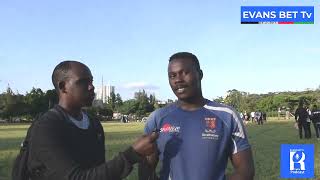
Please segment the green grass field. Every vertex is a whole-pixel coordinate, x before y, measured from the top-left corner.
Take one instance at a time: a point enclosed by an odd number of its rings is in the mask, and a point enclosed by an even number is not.
[[[248,124],[247,129],[250,142],[252,146],[256,172],[255,180],[274,180],[279,179],[280,169],[280,144],[315,144],[315,175],[317,180],[320,180],[320,141],[317,141],[314,137],[314,130],[311,126],[313,139],[307,140],[302,140],[298,139],[297,130],[293,128],[293,120],[289,121],[281,120],[268,120],[267,124],[260,126],[253,124]],[[13,160],[18,152],[19,145],[26,133],[28,125],[0,125],[0,180],[9,180]],[[126,124],[116,123],[103,123],[106,137],[106,142],[107,150],[106,154],[108,159],[110,159],[118,152],[124,149],[132,143],[134,139],[142,133],[144,124],[140,123],[130,123]],[[138,179],[137,176],[136,168],[127,179],[130,180],[134,180]],[[231,166],[229,162],[228,173],[231,169]]]

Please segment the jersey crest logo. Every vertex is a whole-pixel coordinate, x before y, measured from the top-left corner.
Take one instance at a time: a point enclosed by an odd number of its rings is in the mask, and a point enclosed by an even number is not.
[[[217,134],[217,130],[216,129],[217,125],[216,122],[216,118],[212,117],[208,117],[206,118],[205,119],[205,128],[203,133],[202,134],[202,139],[213,140],[218,140],[219,138],[219,134]]]
[[[215,129],[216,127],[216,118],[205,118],[206,123],[206,127],[209,129]]]

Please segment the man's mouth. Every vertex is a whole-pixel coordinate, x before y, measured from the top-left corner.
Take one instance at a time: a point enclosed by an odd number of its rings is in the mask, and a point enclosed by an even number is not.
[[[184,93],[186,91],[187,87],[183,86],[184,87],[178,87],[176,90],[177,93]]]

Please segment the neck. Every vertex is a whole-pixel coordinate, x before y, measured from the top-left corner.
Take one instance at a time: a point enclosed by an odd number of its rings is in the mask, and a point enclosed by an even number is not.
[[[73,117],[76,118],[81,118],[82,116],[81,111],[81,107],[74,106],[71,104],[65,101],[61,100],[59,100],[59,106],[63,108],[66,113],[67,113]]]
[[[179,99],[178,101],[178,105],[181,109],[189,111],[192,111],[204,106],[205,104],[205,99],[201,96],[196,98],[192,98],[185,100]]]

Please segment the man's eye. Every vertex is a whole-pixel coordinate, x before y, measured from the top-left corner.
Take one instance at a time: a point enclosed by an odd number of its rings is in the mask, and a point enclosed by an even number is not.
[[[175,77],[175,75],[169,75],[170,80],[171,79]]]
[[[92,80],[88,80],[84,79],[77,82],[82,85],[86,85],[90,83],[91,81]]]

